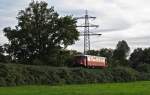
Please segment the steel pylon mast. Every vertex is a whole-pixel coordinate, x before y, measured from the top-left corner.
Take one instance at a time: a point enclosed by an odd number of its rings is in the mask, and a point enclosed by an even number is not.
[[[77,17],[77,19],[84,19],[85,21],[84,20],[84,25],[78,26],[76,27],[83,27],[84,29],[84,34],[81,34],[81,36],[84,36],[84,54],[87,54],[87,51],[91,50],[90,49],[90,36],[98,35],[102,35],[100,34],[96,34],[90,33],[90,27],[96,27],[96,28],[100,26],[96,25],[90,25],[89,19],[96,19],[96,17],[89,16],[88,14],[88,10],[85,11],[85,16],[81,17]]]

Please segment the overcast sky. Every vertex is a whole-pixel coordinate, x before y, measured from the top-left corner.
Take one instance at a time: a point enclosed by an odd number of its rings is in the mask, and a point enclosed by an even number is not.
[[[118,41],[122,40],[126,40],[128,43],[131,49],[133,49],[139,47],[145,48],[150,46],[150,0],[43,0],[47,2],[48,2],[49,6],[54,6],[56,11],[62,16],[67,15],[72,15],[76,17],[80,16],[84,16],[84,12],[87,8],[88,11],[90,16],[95,16],[98,18],[90,23],[94,24],[98,24],[100,27],[96,29],[96,28],[91,29],[91,32],[100,33],[102,33],[102,36],[98,37],[99,36],[95,36],[91,37],[91,49],[95,49],[97,50],[103,48],[115,48],[116,45]],[[3,32],[2,31],[4,27],[8,27],[9,26],[13,27],[18,24],[17,23],[16,17],[19,10],[23,9],[28,6],[30,0],[0,0],[0,44],[3,44],[7,42],[7,39],[3,36]],[[75,43],[75,45],[69,47],[69,49],[75,49],[81,51],[83,51],[83,37],[80,37],[80,40]],[[82,32],[83,32],[82,29],[78,29]]]

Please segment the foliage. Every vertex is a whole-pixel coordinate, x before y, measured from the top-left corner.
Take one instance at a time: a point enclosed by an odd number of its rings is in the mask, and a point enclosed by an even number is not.
[[[123,41],[119,41],[117,45],[115,50],[105,48],[98,50],[92,50],[88,51],[89,56],[90,55],[101,56],[106,57],[109,64],[109,66],[117,66],[121,65],[124,66],[128,66],[128,62],[127,58],[129,54],[130,49],[126,41],[122,40]]]
[[[117,67],[113,69],[112,73],[114,77],[114,81],[117,82],[123,82],[134,81],[138,80],[138,72],[137,72],[134,70],[130,68],[124,67]]]
[[[143,62],[144,58],[142,57],[144,57],[143,54],[144,56],[143,51],[141,48],[137,48],[137,50],[136,48],[130,56],[130,60],[129,58],[130,62],[130,65],[131,63],[132,67],[135,67],[139,64]]]
[[[119,60],[126,59],[127,55],[128,56],[130,48],[129,47],[126,41],[122,40],[123,41],[119,41],[117,45],[115,51],[114,49],[113,58]]]
[[[150,64],[150,48],[145,48],[143,52],[144,52],[144,62],[148,64]]]
[[[99,54],[99,50],[90,50],[86,52],[88,53],[86,54],[91,55],[98,56]]]
[[[10,56],[5,54],[5,47],[4,46],[0,46],[0,62],[7,63],[11,62],[10,61]]]
[[[4,62],[4,54],[3,56],[4,51],[2,46],[0,46],[0,62]]]
[[[29,4],[29,7],[24,10],[21,10],[18,15],[17,20],[18,18],[18,24],[15,29],[11,29],[10,27],[3,28],[5,29],[3,30],[10,43],[7,47],[8,54],[16,61],[22,63],[30,63],[35,60],[37,59],[41,59],[39,60],[44,61],[48,59],[48,58],[51,60],[55,60],[56,56],[54,51],[56,50],[57,51],[61,49],[61,48],[65,48],[69,45],[73,44],[76,40],[78,40],[79,33],[76,29],[76,20],[72,17],[70,16],[60,17],[58,13],[54,11],[54,9],[53,7],[49,8],[47,8],[48,4],[47,3],[42,1],[40,2],[37,1],[37,2],[34,1]],[[51,61],[47,63],[49,63],[54,64],[52,63],[56,61]],[[51,59],[49,58],[50,56],[51,58]]]
[[[134,68],[140,67],[138,66],[140,65],[144,64],[142,65],[146,64],[150,64],[150,48],[145,48],[144,50],[140,48],[138,48],[134,50],[130,57],[129,62],[130,60],[130,65]]]
[[[119,41],[117,45],[115,50],[105,48],[95,51],[97,50],[92,50],[88,51],[88,54],[97,56],[101,56],[106,57],[109,64],[109,66],[113,67],[121,65],[123,66],[127,66],[128,64],[128,60],[126,59],[129,53],[130,49],[126,41],[122,40],[124,41]]]
[[[119,64],[115,64],[118,65],[127,65],[127,62],[128,64],[126,57],[127,59],[128,53],[129,55],[130,48],[127,43],[126,41],[122,40],[123,41],[119,41],[117,45],[115,50],[114,50],[112,58],[114,64],[115,63],[121,63]]]
[[[139,72],[143,72],[150,73],[150,64],[139,64],[135,69],[139,71]]]
[[[74,64],[73,65],[74,57],[75,56],[79,54],[81,54],[81,53],[74,50],[61,50],[58,52],[57,59],[60,59],[58,60],[57,61],[57,66],[65,66],[72,67]]]
[[[105,57],[109,60],[112,58],[113,54],[113,50],[111,49],[104,48],[100,50],[99,55]]]
[[[111,49],[103,48],[99,50],[89,50],[87,53],[90,55],[100,56],[108,58],[108,59],[112,57],[113,54],[113,50]]]
[[[133,69],[131,68],[120,67],[103,69],[94,69],[76,68],[58,67],[40,66],[21,65],[17,64],[0,64],[0,86],[7,86],[26,85],[50,85],[69,84],[74,84],[93,83],[98,83],[117,82],[124,82],[140,80],[149,80],[149,73],[139,73]]]

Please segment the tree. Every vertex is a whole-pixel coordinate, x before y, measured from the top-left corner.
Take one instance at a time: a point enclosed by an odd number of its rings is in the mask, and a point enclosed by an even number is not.
[[[53,7],[49,8],[47,8],[48,4],[47,3],[42,1],[40,2],[36,1],[35,3],[34,1],[29,4],[29,7],[24,10],[21,10],[18,15],[17,20],[18,18],[18,25],[14,28],[16,29],[12,29],[9,27],[4,28],[3,32],[4,30],[5,35],[8,39],[10,44],[8,50],[9,50],[9,54],[14,58],[14,60],[22,62],[30,62],[34,60],[35,59],[41,59],[46,56],[48,57],[51,56],[56,55],[57,52],[52,52],[56,50],[56,51],[62,48],[66,48],[67,46],[72,44],[77,40],[78,40],[79,33],[76,28],[76,21],[73,17],[69,16],[62,17],[61,18],[57,12],[55,12]]]
[[[98,56],[99,55],[99,51],[97,50],[91,50],[87,51],[87,54],[90,55]]]
[[[143,48],[137,48],[137,50],[136,48],[130,56],[129,61],[131,66],[135,68],[136,67],[141,63],[145,62],[144,61],[144,53],[142,49]]]
[[[72,67],[73,66],[74,58],[76,55],[81,54],[83,54],[74,50],[62,50],[64,49],[60,50],[57,57],[59,58],[56,58],[60,60],[57,60],[57,65],[62,66],[67,66]]]
[[[4,54],[3,56],[4,51],[3,46],[0,46],[0,62],[4,62]]]
[[[127,55],[128,56],[130,49],[126,41],[122,40],[124,41],[119,41],[117,45],[115,51],[114,49],[113,58],[120,60],[123,59],[126,59]]]
[[[111,49],[104,48],[99,51],[99,55],[107,58],[108,61],[110,61],[110,59],[111,59],[113,54],[113,50]]]
[[[144,66],[142,65],[144,64],[150,64],[150,48],[145,48],[144,50],[141,48],[137,48],[137,50],[136,48],[130,56],[130,60],[129,58],[130,64],[133,68],[136,68],[140,65]]]
[[[149,64],[150,64],[150,48],[145,48],[143,52],[144,53],[143,60],[144,58],[144,63]]]
[[[114,61],[118,62],[117,63],[117,65],[119,61],[119,65],[121,63],[125,65],[127,60],[126,59],[129,53],[130,49],[126,41],[122,40],[123,41],[119,41],[116,47],[116,48],[113,53],[113,57],[112,57]]]

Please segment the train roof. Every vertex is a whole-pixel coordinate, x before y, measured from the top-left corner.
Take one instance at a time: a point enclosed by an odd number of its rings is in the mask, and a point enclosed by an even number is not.
[[[107,58],[105,57],[97,56],[89,55],[79,54],[81,55],[77,55],[75,56],[80,56],[91,57],[96,57]]]

